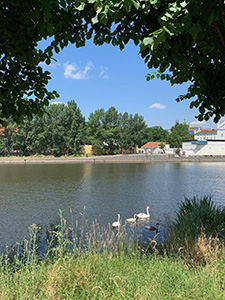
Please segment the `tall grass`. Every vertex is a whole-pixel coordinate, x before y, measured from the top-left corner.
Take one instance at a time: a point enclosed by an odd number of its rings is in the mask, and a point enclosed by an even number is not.
[[[196,196],[191,199],[185,197],[184,201],[181,203],[175,219],[168,227],[168,239],[165,246],[170,253],[177,253],[193,262],[205,263],[208,256],[212,256],[213,251],[215,255],[216,255],[224,244],[225,238],[225,208],[221,209],[216,207],[212,200],[212,196],[206,196],[198,198]]]
[[[59,214],[59,224],[50,228],[46,235],[46,249],[42,251],[40,246],[39,229],[35,224],[30,227],[30,238],[12,252],[7,252],[2,256],[0,264],[0,299],[138,299],[217,299],[225,299],[225,267],[224,234],[224,210],[216,208],[210,197],[200,198],[195,197],[191,199],[185,199],[168,231],[168,240],[165,244],[157,245],[156,241],[151,240],[147,247],[135,240],[133,232],[129,232],[123,228],[115,231],[110,228],[100,228],[96,220],[89,226],[84,220],[80,229],[77,223],[68,227],[61,210]]]

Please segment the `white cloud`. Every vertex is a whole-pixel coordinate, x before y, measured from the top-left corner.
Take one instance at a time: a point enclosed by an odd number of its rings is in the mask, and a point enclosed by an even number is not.
[[[71,78],[72,79],[81,80],[88,79],[88,73],[93,67],[94,69],[94,65],[90,60],[86,65],[83,70],[79,70],[79,69],[75,64],[71,64],[67,63],[63,66],[65,67],[64,74],[67,79]]]
[[[194,125],[198,126],[196,125],[202,125],[208,123],[204,120],[202,121],[194,121],[189,124],[192,126],[196,126]]]
[[[58,101],[54,101],[56,102],[52,102],[50,105],[54,104],[58,105],[63,104],[65,105],[65,103]]]
[[[109,79],[109,76],[107,74],[108,69],[109,68],[105,67],[100,66],[100,70],[101,70],[99,77],[105,79]]]
[[[153,109],[154,108],[162,110],[163,109],[167,108],[168,107],[164,105],[159,103],[156,103],[152,104],[150,107],[149,105],[149,109]]]

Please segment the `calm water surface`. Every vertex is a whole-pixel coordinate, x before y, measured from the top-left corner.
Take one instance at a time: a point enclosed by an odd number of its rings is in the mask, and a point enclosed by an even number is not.
[[[26,236],[28,227],[33,223],[48,227],[50,223],[56,222],[59,209],[64,209],[63,216],[70,219],[70,210],[72,209],[74,219],[80,219],[85,207],[85,218],[91,222],[96,219],[101,226],[106,226],[117,219],[117,214],[120,213],[123,221],[128,217],[132,217],[134,213],[144,212],[149,204],[151,208],[151,224],[158,222],[165,224],[168,218],[173,219],[179,203],[184,199],[184,195],[191,197],[195,195],[212,195],[215,203],[220,206],[225,205],[225,163],[119,163],[83,163],[67,165],[60,164],[38,165],[0,165],[0,248],[19,242]]]

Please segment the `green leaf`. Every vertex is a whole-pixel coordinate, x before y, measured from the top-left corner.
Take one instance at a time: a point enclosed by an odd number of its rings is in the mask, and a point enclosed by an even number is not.
[[[60,0],[60,3],[63,8],[66,8],[66,1],[64,0]]]
[[[99,22],[98,17],[98,15],[95,16],[95,17],[91,19],[91,21],[93,25]]]
[[[132,3],[134,7],[138,10],[140,8],[140,4],[139,1],[131,0]]]
[[[83,2],[77,2],[74,6],[76,10],[80,11],[84,10],[85,6],[85,3]]]
[[[214,20],[215,16],[214,11],[212,11],[208,20],[208,25],[211,25]]]
[[[150,2],[152,5],[156,5],[158,2],[160,5],[160,1],[158,0],[150,0]]]
[[[55,52],[57,53],[61,52],[60,51],[59,47],[55,47]]]
[[[151,46],[154,42],[154,41],[153,37],[146,37],[148,38],[144,38],[142,42],[143,44],[143,45],[147,46]]]
[[[108,19],[107,15],[103,14],[101,14],[99,20],[101,23],[105,25],[107,23]]]
[[[198,24],[194,24],[188,31],[191,35],[193,38],[194,39],[196,39],[198,35],[201,30],[201,26]]]

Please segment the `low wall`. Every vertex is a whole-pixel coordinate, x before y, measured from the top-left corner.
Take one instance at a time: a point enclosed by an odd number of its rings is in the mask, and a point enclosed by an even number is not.
[[[204,156],[176,157],[174,155],[156,154],[130,154],[126,155],[120,155],[98,156],[85,157],[69,158],[70,157],[64,158],[31,158],[33,157],[25,158],[0,158],[0,164],[32,164],[53,163],[51,164],[61,163],[65,164],[70,163],[82,163],[86,162],[95,163],[109,162],[122,163],[130,163],[135,162],[133,163],[141,162],[139,163],[162,162],[175,162],[179,163],[184,162],[225,162],[225,156]]]

